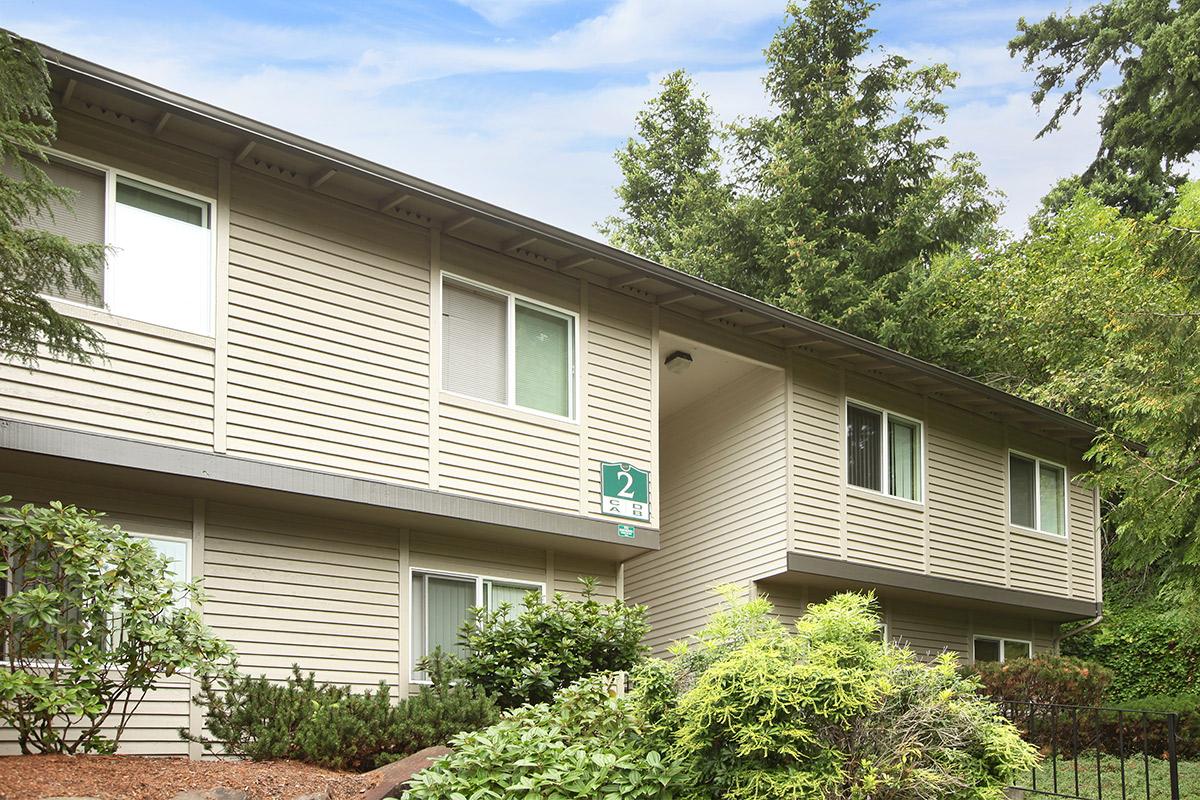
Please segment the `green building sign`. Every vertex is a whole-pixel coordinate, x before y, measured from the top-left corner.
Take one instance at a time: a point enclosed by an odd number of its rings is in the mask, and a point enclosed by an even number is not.
[[[601,466],[601,514],[649,522],[650,517],[649,488],[649,473],[626,463],[615,463],[603,462]]]

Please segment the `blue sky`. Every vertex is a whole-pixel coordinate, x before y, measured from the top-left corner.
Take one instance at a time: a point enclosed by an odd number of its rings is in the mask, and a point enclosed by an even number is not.
[[[762,51],[783,19],[784,0],[462,0],[458,2],[254,0],[184,3],[0,0],[0,25],[74,54],[593,237],[594,223],[616,209],[613,190],[620,178],[611,154],[633,130],[634,116],[666,71],[688,68],[723,120],[765,111]],[[873,20],[880,43],[921,63],[944,62],[961,73],[946,129],[954,149],[975,151],[993,184],[1007,195],[1006,226],[1016,231],[1054,180],[1082,169],[1094,154],[1097,140],[1095,98],[1057,134],[1034,141],[1042,119],[1029,103],[1031,77],[1006,55],[1019,16],[1037,19],[1066,7],[1064,2],[1003,2],[991,0],[883,0]]]

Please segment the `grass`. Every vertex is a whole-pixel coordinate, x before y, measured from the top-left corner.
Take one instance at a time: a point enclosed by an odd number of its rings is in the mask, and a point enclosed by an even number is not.
[[[1079,755],[1079,790],[1075,790],[1074,762],[1069,759],[1058,759],[1058,795],[1096,800],[1104,799],[1119,800],[1124,796],[1128,800],[1171,800],[1169,766],[1165,760],[1151,757],[1149,761],[1149,794],[1147,794],[1146,768],[1140,755],[1125,759],[1125,792],[1122,796],[1121,758],[1105,755],[1100,757],[1100,781],[1097,787],[1097,760],[1094,752]],[[1178,766],[1180,785],[1179,798],[1200,798],[1200,761],[1179,761]],[[1047,796],[1041,792],[1053,792],[1054,763],[1046,759],[1036,768],[1038,793],[1026,792],[1028,800]],[[1027,789],[1033,786],[1032,775],[1025,775],[1017,784]]]

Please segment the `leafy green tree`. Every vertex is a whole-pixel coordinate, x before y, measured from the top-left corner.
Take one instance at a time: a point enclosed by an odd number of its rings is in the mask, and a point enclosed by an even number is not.
[[[213,635],[202,622],[198,607],[203,598],[197,583],[180,583],[171,576],[168,562],[149,543],[101,522],[101,514],[54,502],[47,506],[0,507],[0,581],[9,591],[0,593],[0,650],[6,663],[0,670],[0,720],[15,730],[22,753],[113,752],[142,699],[164,679],[186,669],[200,676],[225,669],[233,653],[228,644]]]
[[[1116,206],[1128,213],[1166,213],[1183,178],[1178,167],[1200,148],[1200,3],[1195,0],[1108,0],[1079,13],[1053,14],[1038,22],[1018,21],[1019,34],[1009,44],[1011,54],[1022,56],[1025,68],[1037,70],[1033,100],[1039,107],[1053,97],[1058,103],[1039,136],[1058,129],[1065,114],[1079,112],[1090,88],[1116,70],[1120,78],[1116,86],[1102,91],[1101,142],[1097,156],[1078,181],[1106,204]],[[1062,200],[1071,194],[1072,182],[1057,194]]]
[[[40,346],[52,357],[85,362],[102,352],[102,337],[84,323],[58,313],[43,295],[61,295],[72,286],[98,302],[97,287],[90,277],[103,264],[105,253],[102,245],[72,243],[67,238],[31,227],[32,219],[66,212],[73,193],[53,183],[39,165],[47,162],[46,150],[56,139],[56,126],[50,101],[50,78],[37,45],[0,29],[0,260],[0,357],[31,365],[36,364]]]
[[[885,319],[910,282],[922,279],[929,258],[955,246],[975,242],[993,224],[998,207],[972,155],[947,153],[948,140],[929,131],[945,118],[946,108],[939,98],[957,77],[944,65],[914,67],[909,60],[875,46],[868,20],[877,4],[863,0],[818,0],[788,6],[789,18],[767,49],[766,92],[776,114],[718,127],[707,103],[680,72],[665,79],[662,92],[638,118],[638,134],[616,155],[625,179],[618,191],[622,212],[601,227],[614,243],[721,284],[859,334],[878,338]]]
[[[938,320],[920,355],[946,363],[1009,390],[1092,421],[1103,429],[1090,452],[1094,479],[1103,493],[1112,540],[1110,566],[1117,570],[1152,570],[1160,586],[1179,601],[1200,594],[1200,261],[1200,183],[1184,186],[1176,210],[1166,222],[1128,216],[1083,193],[1020,241],[970,256],[958,255],[938,260],[923,290],[906,298],[905,314]]]

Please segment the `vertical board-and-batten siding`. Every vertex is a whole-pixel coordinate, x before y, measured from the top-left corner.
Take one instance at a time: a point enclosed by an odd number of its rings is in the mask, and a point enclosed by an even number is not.
[[[166,536],[183,539],[191,539],[193,509],[191,500],[88,485],[73,480],[55,480],[0,472],[0,494],[12,494],[14,504],[32,503],[43,504],[56,500],[86,508],[103,510],[107,514],[104,521],[136,534]],[[185,677],[177,676],[163,681],[158,689],[148,694],[131,718],[121,741],[121,752],[131,754],[186,755],[189,747],[178,737],[177,730],[189,726],[189,699],[194,688]],[[19,753],[14,730],[0,726],[0,756]],[[111,737],[113,725],[106,730]]]
[[[787,522],[786,448],[783,371],[762,367],[702,398],[663,421],[662,550],[637,556],[626,564],[624,586],[628,601],[649,604],[652,630],[647,642],[660,653],[670,642],[696,630],[721,602],[711,588],[729,582],[748,589],[752,579],[778,573],[786,568]]]
[[[424,234],[399,222],[383,225],[369,213],[283,185],[238,167],[233,172],[229,239],[227,452],[321,470],[424,485],[429,476],[428,246]]]
[[[1013,431],[1011,446],[1001,424],[861,376],[838,377],[836,369],[797,356],[791,366],[792,529],[791,550],[960,580],[1090,600],[1097,599],[1095,571],[1096,517],[1092,492],[1074,480],[1069,491],[1069,537],[1060,537],[1017,529],[1008,525],[1007,494],[1008,446],[1060,462],[1066,461],[1062,445]],[[845,485],[842,422],[847,397],[922,421],[925,434],[925,483],[922,504],[905,502]],[[1067,475],[1075,477],[1081,466],[1071,462]]]

